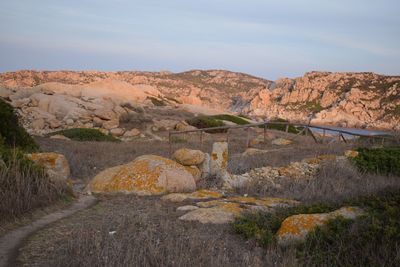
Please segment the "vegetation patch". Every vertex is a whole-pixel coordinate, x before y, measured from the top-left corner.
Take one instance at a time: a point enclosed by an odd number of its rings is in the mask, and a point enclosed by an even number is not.
[[[25,157],[24,153],[33,151],[38,149],[38,145],[34,141],[32,137],[20,126],[18,118],[12,106],[0,99],[0,197],[0,225],[4,223],[12,221],[33,210],[39,208],[46,206],[60,199],[71,198],[72,194],[71,190],[64,181],[55,181],[50,179],[44,169]]]
[[[214,118],[211,116],[199,116],[186,120],[186,122],[190,125],[200,129],[204,128],[208,128],[215,127],[225,126],[225,125],[221,120]],[[209,130],[205,132],[212,133],[217,133],[226,132],[226,129],[222,129],[218,130]]]
[[[243,125],[250,124],[248,121],[238,116],[231,115],[227,114],[220,114],[222,115],[218,115],[210,116],[210,117],[215,119],[229,121],[239,125]]]
[[[376,148],[372,149],[368,148],[361,148],[357,149],[358,153],[358,156],[352,159],[353,162],[361,172],[370,172],[379,174],[392,175],[400,176],[400,147],[387,147],[385,148]]]
[[[318,204],[317,205],[305,206],[300,206],[288,208],[280,209],[273,213],[267,212],[247,213],[240,217],[236,219],[233,224],[233,228],[236,233],[241,235],[247,239],[253,239],[257,241],[260,245],[265,247],[271,244],[275,243],[275,234],[280,227],[284,219],[292,215],[299,214],[321,213],[326,212],[331,212],[338,207],[334,205]]]
[[[358,206],[366,210],[367,214],[352,221],[341,217],[329,221],[326,225],[318,227],[308,235],[305,242],[296,246],[298,263],[303,266],[398,266],[399,260],[400,234],[400,191],[396,190],[368,196],[345,202],[340,205],[322,205],[302,206],[279,210],[275,213],[266,213],[262,212],[244,215],[236,220],[233,224],[234,231],[247,239],[254,239],[262,246],[266,248],[276,244],[275,234],[286,217],[297,214],[321,213],[330,212],[344,205]]]
[[[38,149],[38,146],[33,139],[25,130],[20,124],[17,115],[12,106],[0,98],[0,144],[2,143],[8,147],[14,147],[22,149],[26,151],[34,151]]]
[[[76,141],[97,141],[114,142],[118,142],[119,140],[111,135],[107,135],[96,129],[78,128],[72,128],[74,129],[69,129],[53,132],[49,135],[62,135]]]
[[[63,181],[57,181],[50,179],[44,169],[31,161],[24,157],[23,152],[19,150],[4,147],[0,147],[0,225],[17,219],[23,215],[32,212],[33,210],[47,206],[61,199],[68,200],[72,199],[72,189]]]
[[[346,220],[342,218],[335,219],[329,222],[326,226],[317,228],[314,232],[308,235],[306,242],[298,247],[298,256],[305,266],[398,266],[400,261],[399,257],[400,235],[400,190],[383,194],[379,196],[365,197],[353,202],[367,210],[369,215],[360,217],[355,220]]]

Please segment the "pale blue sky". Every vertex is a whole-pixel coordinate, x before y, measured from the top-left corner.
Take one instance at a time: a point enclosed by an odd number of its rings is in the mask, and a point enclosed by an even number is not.
[[[142,0],[0,0],[0,71],[11,71],[21,69],[57,70],[62,69],[83,70],[87,69],[106,70],[161,70],[182,71],[192,69],[225,69],[244,72],[272,79],[285,76],[291,77],[303,75],[305,71],[316,70],[339,71],[372,71],[385,74],[400,74],[400,0],[249,0],[245,1],[231,0]]]

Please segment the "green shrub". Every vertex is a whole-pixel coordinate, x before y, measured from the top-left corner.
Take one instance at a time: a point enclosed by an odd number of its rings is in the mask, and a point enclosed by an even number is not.
[[[278,215],[271,213],[263,213],[248,213],[243,216],[238,218],[233,224],[233,228],[236,233],[242,235],[246,239],[255,239],[260,245],[265,247],[270,244],[274,241],[274,236],[276,232],[279,228],[284,218]]]
[[[208,116],[199,116],[186,120],[186,122],[190,125],[200,129],[205,128],[217,127],[224,126],[224,124],[221,120],[213,118],[214,117]],[[221,130],[213,130],[207,131],[205,132],[212,133],[225,132],[227,131],[223,129]]]
[[[325,225],[320,227],[308,234],[305,242],[296,246],[298,262],[300,266],[399,266],[400,232],[400,190],[394,190],[374,195],[364,196],[344,203],[332,205],[319,204],[308,206],[300,206],[276,210],[275,214],[262,212],[245,214],[241,217],[236,219],[232,226],[236,233],[240,234],[247,239],[255,239],[262,247],[270,247],[275,241],[274,236],[284,219],[291,215],[301,214],[330,212],[342,206],[359,206],[365,210],[366,214],[353,220],[345,219],[341,217],[331,220]]]
[[[356,149],[359,153],[357,157],[353,158],[352,160],[359,170],[363,172],[370,172],[382,174],[390,174],[400,176],[400,147],[392,147],[390,148],[376,148],[372,149],[368,148],[362,148]]]
[[[9,222],[18,218],[27,213],[29,213],[38,208],[41,208],[61,199],[69,200],[73,197],[72,189],[63,181],[57,181],[50,179],[43,168],[26,158],[21,150],[8,148],[0,145],[0,225],[6,222]]]
[[[80,141],[101,141],[116,142],[120,141],[118,139],[110,135],[107,135],[103,133],[96,129],[78,128],[74,128],[72,129],[68,129],[55,132],[54,132],[49,135],[62,135],[67,137],[73,140]]]
[[[226,114],[223,114],[219,115],[209,116],[215,119],[221,120],[230,121],[234,123],[239,125],[243,125],[250,124],[248,121],[240,117],[232,115]]]
[[[19,123],[18,117],[12,106],[0,98],[0,142],[9,147],[14,147],[22,149],[26,151],[34,151],[38,149],[38,146],[33,139],[25,130]]]
[[[333,205],[319,204],[308,206],[300,206],[288,208],[280,209],[273,213],[267,212],[247,213],[240,217],[236,219],[232,226],[235,232],[241,235],[246,239],[253,239],[257,241],[261,246],[265,247],[276,241],[275,240],[274,235],[280,227],[283,220],[289,216],[297,214],[301,214],[318,213],[329,212],[334,210],[338,207]]]

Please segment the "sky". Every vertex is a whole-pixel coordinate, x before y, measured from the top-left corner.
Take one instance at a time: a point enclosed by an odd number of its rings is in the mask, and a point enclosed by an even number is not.
[[[0,72],[24,69],[49,70],[102,70],[106,71],[133,70],[158,71],[163,70],[178,72],[194,69],[224,69],[242,72],[270,79],[302,76],[305,72],[314,70],[327,71],[370,71],[390,75],[400,75],[400,0],[394,0],[199,0],[195,1],[179,0],[0,0]]]

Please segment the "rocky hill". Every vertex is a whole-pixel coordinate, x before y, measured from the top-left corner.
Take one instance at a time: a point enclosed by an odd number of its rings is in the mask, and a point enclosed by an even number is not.
[[[301,77],[293,79],[286,78],[280,79],[275,82],[241,73],[218,70],[201,71],[196,70],[179,73],[161,72],[134,72],[128,71],[118,72],[80,71],[24,71],[0,73],[1,96],[9,98],[14,105],[29,114],[46,112],[55,117],[52,124],[57,125],[56,121],[79,120],[81,114],[88,122],[94,111],[110,105],[107,99],[117,99],[117,105],[125,107],[125,111],[118,108],[120,114],[126,112],[127,101],[145,105],[168,106],[191,105],[245,114],[261,119],[279,117],[295,121],[308,121],[308,117],[312,115],[312,123],[325,124],[353,127],[389,129],[400,130],[400,76],[385,76],[372,73],[348,73],[310,72]],[[67,97],[67,104],[55,103],[48,105],[61,95],[63,102]],[[40,105],[39,100],[44,98],[51,98]],[[73,112],[66,106],[74,106]]]

